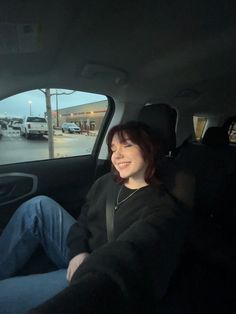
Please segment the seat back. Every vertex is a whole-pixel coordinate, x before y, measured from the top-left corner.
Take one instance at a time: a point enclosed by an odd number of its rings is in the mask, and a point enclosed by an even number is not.
[[[195,185],[194,175],[173,158],[172,155],[176,147],[176,135],[175,128],[176,130],[177,112],[167,104],[153,104],[144,106],[139,113],[138,120],[148,125],[152,128],[160,142],[161,150],[163,155],[157,163],[157,175],[169,193],[175,198],[189,207],[193,207],[193,200]]]
[[[161,143],[163,154],[168,155],[175,149],[176,145],[176,135],[175,130],[176,126],[177,114],[176,110],[172,108],[166,104],[154,104],[150,105],[145,105],[141,110],[138,117],[138,120],[143,122],[150,126],[154,131],[156,135],[159,139]]]
[[[228,145],[229,144],[229,140],[227,132],[227,130],[221,127],[209,127],[206,131],[202,140],[202,144],[206,145],[210,147],[224,147]]]
[[[195,188],[195,179],[191,172],[183,165],[176,161],[172,154],[175,150],[176,146],[176,134],[175,132],[177,115],[175,110],[169,106],[164,104],[152,104],[154,105],[144,106],[141,111],[139,116],[139,120],[149,125],[154,131],[159,139],[162,150],[164,156],[158,160],[157,167],[157,175],[160,179],[169,194],[177,200],[177,206],[181,206],[184,213],[187,208],[189,216],[186,223],[183,228],[185,232],[181,242],[182,247],[179,247],[180,251],[179,259],[173,270],[169,284],[169,286],[164,297],[159,305],[160,313],[170,313],[172,306],[176,307],[178,310],[179,302],[175,302],[177,296],[175,292],[182,290],[181,284],[186,276],[186,272],[183,276],[181,269],[185,268],[186,262],[185,262],[188,251],[186,250],[185,243],[187,236],[190,231],[192,226],[191,222],[192,218],[192,214],[193,200]],[[174,288],[178,286],[178,290]]]

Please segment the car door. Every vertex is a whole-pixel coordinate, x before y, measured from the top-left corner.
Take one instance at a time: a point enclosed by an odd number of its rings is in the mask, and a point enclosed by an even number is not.
[[[98,162],[98,154],[113,111],[112,101],[105,99],[101,105],[105,108],[103,113],[103,117],[96,120],[96,117],[92,117],[97,121],[98,127],[97,132],[95,137],[88,134],[62,134],[60,127],[55,127],[53,137],[55,142],[54,145],[59,149],[60,143],[64,141],[64,157],[56,152],[54,158],[45,158],[41,156],[42,150],[39,149],[48,145],[49,138],[36,138],[27,141],[20,133],[20,130],[14,132],[8,128],[3,134],[0,147],[0,230],[2,230],[14,212],[21,203],[37,195],[46,195],[53,198],[74,216],[78,216],[80,208],[83,202],[87,192],[97,175],[103,173],[103,161]],[[77,118],[83,109],[72,107],[62,109],[67,112],[64,116],[69,115],[72,119],[71,110],[78,110],[72,114]],[[87,151],[80,151],[80,143],[92,143]],[[93,107],[93,101],[88,105]],[[93,115],[96,110],[95,105]],[[79,121],[83,122],[82,117]]]

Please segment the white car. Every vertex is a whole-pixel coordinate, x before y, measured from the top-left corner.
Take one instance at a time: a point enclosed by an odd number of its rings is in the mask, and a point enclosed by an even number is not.
[[[20,121],[15,121],[17,120],[13,121],[11,127],[13,128],[11,129],[17,130],[21,130],[21,126],[22,122]]]
[[[78,126],[74,123],[65,123],[67,122],[63,123],[61,129],[62,127],[62,129],[63,134],[66,130],[69,133],[80,133],[81,131],[80,127]]]
[[[47,121],[45,118],[36,116],[27,116],[23,121],[23,122],[21,125],[21,129],[20,131],[22,136],[24,136],[28,139],[32,137],[33,136],[38,136],[42,137],[44,135],[48,135],[48,126]]]

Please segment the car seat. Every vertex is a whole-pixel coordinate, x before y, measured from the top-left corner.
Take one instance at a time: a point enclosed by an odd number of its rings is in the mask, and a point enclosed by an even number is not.
[[[199,313],[206,313],[209,308],[212,310],[215,305],[219,308],[223,306],[223,300],[227,299],[232,300],[232,292],[230,287],[236,283],[231,279],[235,274],[236,267],[235,240],[235,223],[232,219],[235,206],[235,186],[234,182],[236,165],[234,156],[228,145],[229,142],[227,132],[222,127],[211,127],[206,132],[200,144],[192,143],[185,145],[179,153],[177,157],[178,162],[190,168],[195,175],[196,181],[196,187],[194,200],[195,222],[193,229],[189,237],[187,245],[191,251],[197,265],[196,272],[202,277],[203,283],[198,288],[203,290],[197,306]],[[221,299],[215,299],[216,294],[221,291]]]
[[[167,104],[154,104],[150,105],[145,105],[141,110],[138,116],[138,120],[145,123],[152,128],[160,143],[162,155],[157,162],[157,175],[167,190],[173,197],[182,202],[187,206],[191,208],[193,205],[193,199],[195,187],[195,180],[193,174],[182,164],[176,161],[173,157],[176,146],[176,132],[175,132],[177,117],[177,112]]]

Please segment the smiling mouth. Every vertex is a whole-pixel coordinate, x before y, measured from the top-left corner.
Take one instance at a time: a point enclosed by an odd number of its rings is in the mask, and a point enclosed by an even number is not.
[[[125,168],[129,165],[130,165],[131,162],[121,162],[116,165],[120,168],[118,169],[121,169]]]

